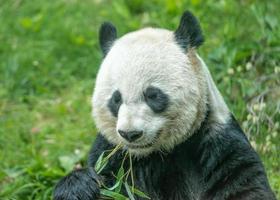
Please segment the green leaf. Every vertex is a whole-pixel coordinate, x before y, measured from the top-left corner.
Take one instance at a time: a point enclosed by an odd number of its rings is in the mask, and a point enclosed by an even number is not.
[[[133,192],[135,194],[143,198],[152,199],[143,192],[135,188],[133,188],[133,191],[131,185],[130,187]]]
[[[119,180],[123,178],[124,174],[124,169],[122,165],[117,174],[117,179]]]
[[[128,184],[127,183],[126,181],[125,184],[125,188],[130,199],[131,200],[135,200],[135,199]]]
[[[95,165],[95,171],[97,171],[98,172],[101,168],[104,155],[104,151],[99,157]]]
[[[117,174],[117,180],[121,183],[117,186],[119,187],[116,187],[115,191],[119,193],[121,190],[122,185],[123,181],[122,182],[124,175],[124,169],[122,165]]]
[[[129,200],[128,198],[123,195],[109,190],[101,189],[100,193],[105,196],[107,196],[113,198],[115,200]]]
[[[95,170],[97,173],[97,174],[101,173],[101,171],[105,168],[108,163],[108,158],[107,160],[105,156],[104,158],[104,151],[99,157],[97,161],[95,166]]]
[[[120,190],[118,189],[118,190],[116,188],[119,188],[120,187],[121,189],[122,181],[121,180],[116,182],[112,187],[109,188],[105,188],[111,191],[115,190],[115,192],[118,192],[119,194]],[[115,190],[116,189],[116,190]]]

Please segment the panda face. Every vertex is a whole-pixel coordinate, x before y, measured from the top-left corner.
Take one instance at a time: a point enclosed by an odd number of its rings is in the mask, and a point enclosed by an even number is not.
[[[107,44],[104,45],[104,38],[101,38],[101,45],[105,56],[100,68],[97,78],[92,102],[94,119],[97,127],[104,136],[113,144],[122,144],[124,148],[128,150],[133,154],[137,156],[144,156],[154,151],[168,151],[191,135],[200,122],[205,110],[206,99],[205,82],[198,63],[193,62],[198,60],[191,50],[187,54],[178,43],[173,32],[164,29],[146,28],[135,32],[129,33],[122,37],[112,42],[112,38],[116,36],[114,27],[105,27],[111,31],[112,37],[106,35],[106,39],[111,43],[110,51]]]

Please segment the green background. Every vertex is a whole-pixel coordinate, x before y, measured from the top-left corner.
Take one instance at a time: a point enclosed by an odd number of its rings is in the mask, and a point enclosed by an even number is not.
[[[198,51],[207,64],[223,96],[245,131],[254,147],[261,156],[268,174],[271,186],[280,199],[280,137],[279,132],[280,112],[280,63],[280,24],[279,0],[266,1],[262,0],[192,0],[186,1],[174,0],[150,1],[130,0],[48,0],[0,0],[0,199],[50,199],[53,187],[57,180],[76,166],[85,165],[87,153],[95,137],[96,131],[91,115],[90,101],[96,74],[102,57],[98,44],[98,28],[104,20],[112,21],[118,29],[119,35],[147,26],[161,27],[173,30],[177,27],[181,13],[188,8],[199,18],[207,41]]]

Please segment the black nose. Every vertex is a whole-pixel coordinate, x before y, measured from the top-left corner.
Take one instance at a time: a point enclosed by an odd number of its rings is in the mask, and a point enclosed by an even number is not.
[[[119,134],[128,141],[131,142],[135,141],[136,140],[142,136],[143,135],[143,131],[126,131],[118,130]]]

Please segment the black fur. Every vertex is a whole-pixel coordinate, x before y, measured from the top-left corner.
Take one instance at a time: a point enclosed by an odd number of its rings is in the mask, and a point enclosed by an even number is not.
[[[192,13],[188,11],[187,11],[182,15],[179,26],[175,32],[175,38],[178,44],[186,51],[190,48],[193,47],[198,47],[204,42],[204,38],[202,33],[201,28],[198,21]]]
[[[113,25],[109,22],[104,22],[101,26],[99,30],[99,42],[104,56],[106,56],[106,55],[109,51],[117,37],[117,31],[114,25]]]
[[[107,103],[109,109],[113,115],[113,116],[117,117],[118,116],[118,112],[120,107],[122,103],[122,98],[121,94],[117,89],[112,95],[112,96],[109,101],[108,104]]]
[[[168,95],[163,92],[158,88],[154,87],[148,87],[146,90],[145,94],[144,92],[145,100],[151,109],[156,113],[160,113],[164,111],[168,107],[169,99]]]
[[[59,182],[56,186],[54,192],[54,199],[57,200],[87,200],[98,199],[100,191],[98,181],[99,183],[99,178],[93,168],[89,167],[90,168],[79,169],[72,172],[68,175],[59,181]]]
[[[166,154],[154,153],[145,158],[133,160],[133,169],[135,186],[150,196],[152,200],[192,200],[196,199],[205,200],[275,200],[274,195],[269,186],[265,171],[261,162],[257,154],[250,145],[246,137],[233,117],[229,121],[227,125],[212,124],[206,119],[200,129],[193,136],[174,148],[173,152]],[[62,180],[56,188],[55,194],[60,193],[66,196],[70,194],[76,196],[80,194],[79,192],[86,191],[88,195],[93,191],[92,187],[96,185],[93,180],[93,185],[87,184],[88,180],[87,176],[82,175],[77,183]],[[117,172],[122,162],[124,152],[120,151],[111,158],[107,166],[101,174],[105,177],[104,183],[109,186],[114,185],[114,179],[113,174]],[[100,154],[105,150],[112,149],[113,145],[109,144],[103,136],[98,135],[89,156],[89,166],[94,166]],[[98,187],[94,192],[93,196],[98,195]],[[129,163],[125,163],[126,169]],[[141,198],[136,196],[136,200]],[[72,198],[63,198],[67,200]]]

